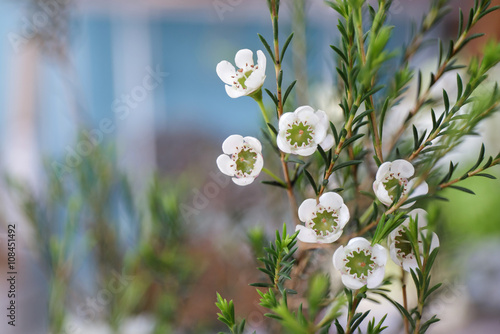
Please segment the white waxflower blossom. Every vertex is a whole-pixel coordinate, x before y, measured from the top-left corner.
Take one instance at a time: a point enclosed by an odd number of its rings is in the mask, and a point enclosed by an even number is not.
[[[370,289],[378,287],[383,281],[385,273],[385,267],[387,260],[387,252],[385,248],[377,243],[372,247],[370,242],[364,238],[357,237],[350,240],[346,246],[340,246],[335,252],[333,256],[333,263],[335,268],[341,272],[341,278],[344,285],[348,288],[354,290],[359,289],[365,285]]]
[[[298,239],[307,243],[331,243],[337,240],[343,232],[344,227],[350,218],[349,211],[341,196],[333,192],[329,192],[320,196],[318,202],[314,199],[306,199],[300,206],[298,210],[299,219],[306,224],[305,226],[299,225],[296,226],[296,231],[300,231],[298,235]]]
[[[228,95],[232,98],[251,95],[260,90],[265,80],[266,60],[264,53],[260,50],[257,51],[257,65],[254,65],[253,56],[253,52],[248,49],[242,49],[237,52],[235,58],[235,64],[240,69],[236,70],[235,67],[229,62],[224,60],[218,63],[216,69],[217,74],[222,81],[226,84],[225,88]]]
[[[410,272],[410,268],[414,270],[417,268],[417,263],[414,252],[412,248],[409,240],[406,235],[404,227],[408,228],[410,223],[410,218],[407,218],[400,226],[390,233],[388,239],[389,251],[391,259],[398,265],[402,267],[405,271]],[[417,225],[419,234],[418,239],[420,250],[420,254],[423,254],[423,246],[421,232],[425,237],[427,234],[427,212],[422,209],[415,209],[407,214],[414,220],[417,220]],[[430,252],[431,252],[437,247],[439,247],[439,239],[436,233],[432,233]]]
[[[411,163],[403,159],[399,159],[392,162],[384,162],[379,168],[376,175],[376,179],[373,184],[373,189],[378,199],[384,204],[388,206],[392,204],[397,193],[397,186],[403,186],[401,197],[406,195],[413,187],[416,179],[408,180],[415,174],[415,169]],[[428,184],[424,181],[412,191],[410,198],[422,195],[427,194],[428,190]],[[411,207],[415,202],[400,206],[403,209]]]
[[[234,183],[241,186],[251,184],[261,171],[263,167],[263,157],[261,152],[262,148],[260,141],[253,137],[243,137],[239,135],[231,135],[222,143],[222,149],[224,153],[217,158],[217,165],[221,172],[229,176],[231,176]]]
[[[334,139],[331,130],[328,118],[325,112],[321,110],[315,112],[313,108],[309,106],[301,106],[293,112],[284,113],[279,120],[279,132],[277,138],[277,144],[280,150],[286,153],[290,153],[305,156],[312,155],[316,150],[319,144],[325,151],[330,149],[334,143]]]

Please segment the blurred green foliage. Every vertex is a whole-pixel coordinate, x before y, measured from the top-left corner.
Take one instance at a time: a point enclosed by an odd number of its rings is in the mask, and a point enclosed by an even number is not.
[[[43,190],[40,194],[18,181],[8,177],[10,189],[19,200],[19,205],[35,233],[34,242],[49,279],[49,331],[54,334],[63,333],[66,321],[71,313],[81,316],[78,312],[86,299],[94,297],[105,288],[108,293],[103,313],[96,310],[83,320],[89,322],[106,321],[115,333],[120,333],[123,321],[132,316],[145,313],[154,315],[155,333],[172,333],[179,326],[179,306],[188,294],[190,285],[201,273],[198,261],[189,254],[189,228],[182,219],[179,206],[186,197],[188,184],[182,177],[175,180],[153,176],[144,194],[134,189],[115,162],[114,148],[103,144],[95,147],[81,162],[62,175],[54,173],[49,160],[46,164]],[[113,291],[107,288],[119,276],[126,277],[124,288]]]

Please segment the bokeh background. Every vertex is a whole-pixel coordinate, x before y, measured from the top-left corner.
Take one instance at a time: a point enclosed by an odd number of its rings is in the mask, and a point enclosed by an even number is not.
[[[245,188],[236,186],[218,171],[215,163],[222,141],[232,133],[260,137],[262,123],[257,105],[249,98],[229,99],[214,68],[223,58],[231,61],[239,48],[262,49],[257,33],[270,38],[272,29],[264,0],[92,0],[78,1],[60,0],[2,1],[0,5],[0,165],[1,180],[0,193],[0,310],[7,308],[6,225],[16,224],[17,264],[16,328],[9,326],[4,315],[0,315],[0,333],[212,333],[225,328],[216,320],[215,291],[235,301],[238,316],[246,317],[249,330],[270,334],[256,291],[247,284],[261,279],[246,234],[252,233],[265,239],[284,223],[292,221],[283,194],[257,182]],[[437,222],[442,248],[435,275],[445,283],[431,307],[443,318],[429,333],[496,333],[500,331],[500,244],[500,182],[482,178],[468,180],[465,184],[479,195],[445,192],[451,202],[432,205],[429,210]],[[306,104],[325,110],[333,119],[338,114],[335,96],[335,61],[329,45],[337,41],[336,14],[320,0],[283,1],[280,19],[283,41],[292,29],[296,36],[284,67],[286,84],[299,78],[293,104],[287,108]],[[419,22],[430,1],[397,0],[388,21],[397,26],[389,46],[399,47],[408,39],[412,20]],[[500,151],[499,120],[497,116],[481,127],[482,136],[468,141],[455,154],[456,162],[474,160],[481,142],[486,144],[488,155]],[[500,38],[500,15],[494,12],[476,30],[487,35],[464,50],[463,60],[478,53],[486,40]],[[474,1],[451,1],[453,10],[430,34],[446,40],[456,35],[458,7],[469,9]],[[433,68],[436,48],[432,43],[412,63],[429,71]],[[389,312],[388,322],[394,326],[391,333],[399,333],[400,320],[392,306],[385,305],[376,312],[377,318]],[[268,68],[268,78],[274,77],[272,68]],[[273,79],[264,85],[272,90]]]

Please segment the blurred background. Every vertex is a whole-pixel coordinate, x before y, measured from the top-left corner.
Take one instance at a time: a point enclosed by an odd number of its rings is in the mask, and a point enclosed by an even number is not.
[[[261,137],[260,111],[251,98],[230,99],[215,72],[216,63],[224,59],[232,62],[238,49],[263,50],[256,33],[271,39],[270,20],[265,0],[206,0],[82,1],[58,0],[2,1],[0,5],[0,122],[1,143],[0,310],[7,308],[7,224],[16,225],[17,307],[16,327],[10,326],[1,314],[0,333],[213,333],[225,328],[216,320],[215,291],[235,301],[237,315],[247,318],[249,332],[269,333],[263,309],[258,306],[258,294],[247,284],[261,280],[247,234],[262,242],[284,223],[292,220],[282,193],[257,182],[242,189],[218,171],[215,160],[227,135],[237,134]],[[437,222],[442,248],[436,274],[445,284],[431,307],[443,320],[431,328],[430,333],[497,333],[500,329],[500,242],[500,182],[481,178],[468,180],[466,185],[479,195],[445,192],[451,202],[428,208]],[[283,1],[280,17],[282,40],[293,30],[296,35],[284,67],[285,85],[298,78],[293,101],[286,108],[307,104],[326,111],[334,121],[337,116],[335,60],[329,46],[338,40],[335,13],[320,0]],[[419,22],[430,1],[396,0],[388,21],[396,26],[390,47],[400,47],[409,36],[412,21]],[[453,158],[457,161],[475,160],[481,142],[485,142],[488,155],[499,152],[498,116],[481,127],[482,136],[466,142]],[[493,13],[475,30],[488,34],[465,49],[464,58],[478,54],[486,40],[500,38],[500,14]],[[474,1],[451,1],[453,10],[430,35],[447,40],[456,36],[458,7],[468,10]],[[432,71],[437,48],[432,44],[415,58],[413,64]],[[394,326],[391,333],[398,333],[402,323],[393,307],[384,305],[377,317],[389,312],[388,323]],[[273,90],[273,80],[267,80],[264,86]],[[267,68],[268,79],[274,76],[272,67]]]

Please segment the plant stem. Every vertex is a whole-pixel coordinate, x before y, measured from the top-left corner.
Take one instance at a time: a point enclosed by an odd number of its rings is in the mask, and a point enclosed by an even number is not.
[[[373,136],[372,135],[373,146],[375,154],[381,163],[384,161],[381,146],[382,148],[381,140],[379,135],[378,130],[375,112],[374,111],[370,113],[368,120],[370,124],[370,128],[372,132]],[[356,20],[357,38],[357,42],[358,48],[361,58],[362,65],[365,66],[367,61],[366,56],[363,37],[364,35],[362,25],[362,12],[360,7],[359,12],[354,16]],[[365,102],[366,108],[369,109],[374,109],[373,96],[370,96],[369,101]],[[374,77],[371,82],[372,88],[374,81]],[[384,6],[382,2],[379,6]]]
[[[353,294],[353,301],[351,309],[349,310],[347,322],[346,326],[346,330],[345,334],[351,334],[351,324],[350,324],[355,314],[359,301],[359,300],[360,299],[356,298],[359,291],[360,290],[356,290]]]
[[[403,305],[406,310],[408,310],[407,296],[406,285],[405,278],[406,280],[406,273],[402,267],[401,270],[401,279],[402,291],[403,301]],[[407,334],[409,334],[410,333],[409,328],[409,322],[407,318],[405,317],[403,317],[405,332]]]
[[[278,103],[277,107],[278,119],[283,113],[283,108],[280,77],[281,67],[278,32],[278,14],[276,6],[276,0],[271,0],[271,17],[273,29],[273,39],[274,49],[275,69],[276,75],[277,95]],[[280,157],[283,173],[283,174],[287,189],[287,194],[293,219],[296,225],[300,224],[300,221],[298,217],[298,208],[297,203],[293,189],[293,185],[291,181],[288,166],[285,160],[285,153],[280,151]]]
[[[272,130],[269,124],[271,124],[267,114],[267,112],[262,100],[262,93],[260,89],[260,93],[256,96],[255,95],[254,99],[257,103],[258,104],[262,114],[264,120],[271,136],[271,138],[275,138],[277,136],[276,135]]]
[[[467,177],[460,177],[443,184],[439,186],[439,189],[443,189],[452,185],[456,183],[465,179],[466,178],[471,177],[479,173],[480,173],[486,169],[499,164],[500,162],[500,158],[493,160],[493,162],[486,168],[479,168],[473,171],[466,173]]]

